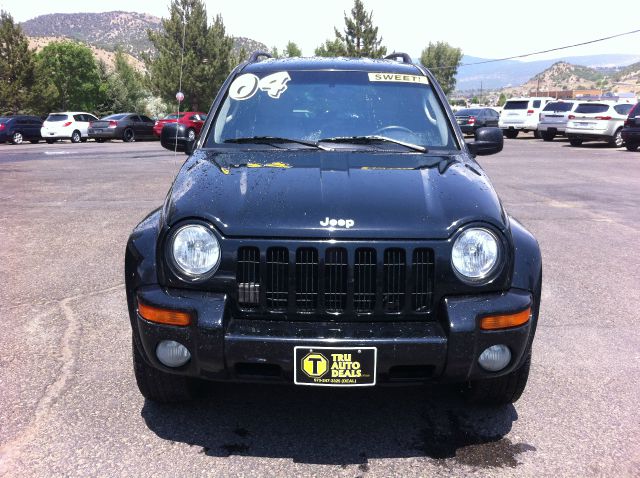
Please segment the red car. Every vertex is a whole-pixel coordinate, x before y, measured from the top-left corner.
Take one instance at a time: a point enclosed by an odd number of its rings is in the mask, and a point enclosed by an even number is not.
[[[173,113],[168,115],[164,118],[155,122],[153,129],[154,134],[160,138],[162,130],[165,124],[178,122],[185,125],[187,129],[186,132],[189,140],[194,140],[200,132],[201,129],[206,119],[207,114],[202,112],[183,112],[179,113]]]

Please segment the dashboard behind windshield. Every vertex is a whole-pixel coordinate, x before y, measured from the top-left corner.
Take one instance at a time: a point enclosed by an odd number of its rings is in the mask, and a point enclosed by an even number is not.
[[[218,112],[206,142],[207,147],[244,138],[275,137],[306,141],[318,141],[322,139],[379,135],[419,145],[429,149],[458,149],[448,118],[427,78],[419,75],[354,71],[280,71],[259,77],[251,73],[242,74],[234,79]]]

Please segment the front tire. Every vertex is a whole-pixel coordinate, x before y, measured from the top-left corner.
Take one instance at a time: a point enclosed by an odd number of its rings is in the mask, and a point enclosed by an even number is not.
[[[39,142],[39,140],[30,140],[30,143],[33,144],[38,144]]]
[[[14,132],[11,138],[11,143],[14,144],[22,144],[24,140],[23,136],[21,132]]]
[[[504,130],[504,136],[509,139],[515,139],[518,135],[519,131],[514,129],[510,129],[508,130]]]
[[[132,142],[135,140],[135,136],[134,131],[130,128],[126,128],[123,134],[123,141],[126,142]]]
[[[535,139],[539,139],[541,138],[541,134],[540,131],[536,130],[532,133],[534,133],[534,137]]]
[[[180,375],[175,375],[161,371],[147,364],[141,354],[136,343],[135,338],[132,337],[132,349],[134,372],[137,384],[140,392],[145,398],[158,403],[169,403],[185,401],[193,399],[196,391],[196,381],[192,378]]]
[[[56,141],[53,139],[46,139],[46,143],[48,144],[52,144]]]
[[[529,353],[524,363],[516,370],[506,375],[494,378],[483,379],[470,382],[464,392],[467,400],[474,404],[495,406],[515,403],[521,396],[526,386],[530,370],[531,354]]]
[[[628,143],[626,145],[626,149],[629,151],[637,151],[639,146],[638,144]]]
[[[547,131],[543,131],[545,132],[541,132],[541,134],[543,141],[550,142],[548,141],[553,141],[555,134]]]
[[[582,139],[578,139],[572,138],[574,139],[569,139],[569,141],[570,145],[575,147],[580,146],[582,145],[583,141]]]
[[[71,142],[74,143],[80,143],[82,138],[81,135],[82,134],[78,131],[76,130],[72,133],[71,138]]]
[[[97,138],[94,140],[98,143],[104,143],[105,141],[105,139],[103,138]]]

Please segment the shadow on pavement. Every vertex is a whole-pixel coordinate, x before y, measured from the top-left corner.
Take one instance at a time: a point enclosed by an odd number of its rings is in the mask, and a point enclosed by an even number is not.
[[[141,413],[148,427],[161,438],[184,443],[200,448],[201,453],[219,457],[242,455],[291,459],[300,463],[347,465],[358,464],[361,471],[367,471],[369,458],[397,458],[427,456],[445,463],[449,459],[474,467],[516,467],[518,454],[536,449],[528,444],[514,444],[504,436],[511,430],[512,424],[518,417],[514,407],[482,408],[468,406],[453,391],[421,387],[384,388],[352,390],[330,390],[285,386],[238,384],[211,384],[203,398],[187,404],[159,405],[147,400]]]

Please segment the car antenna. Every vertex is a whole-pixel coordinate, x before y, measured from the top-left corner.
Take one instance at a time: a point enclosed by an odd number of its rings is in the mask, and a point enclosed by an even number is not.
[[[178,108],[177,110],[178,116],[176,119],[175,137],[174,148],[174,161],[177,167],[177,162],[176,158],[177,154],[177,147],[178,129],[179,123],[181,102],[182,102],[184,98],[184,94],[182,92],[182,79],[183,73],[184,53],[185,47],[186,25],[186,10],[187,9],[183,8],[183,30],[181,52],[181,60],[179,78],[179,87],[176,96],[178,103]]]

